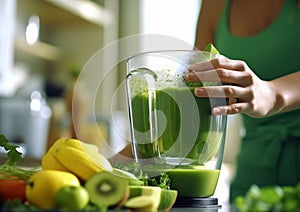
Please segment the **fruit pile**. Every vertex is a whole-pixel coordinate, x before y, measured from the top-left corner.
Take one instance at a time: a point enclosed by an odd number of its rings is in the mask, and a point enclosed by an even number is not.
[[[122,208],[147,211],[158,211],[162,210],[167,211],[173,206],[177,197],[177,191],[164,189],[157,186],[144,186],[143,181],[140,181],[135,175],[131,173],[112,166],[108,159],[98,152],[98,147],[92,144],[88,144],[76,139],[65,139],[63,138],[56,141],[42,159],[42,169],[34,173],[27,181],[25,197],[28,204],[41,209],[54,209],[85,210],[91,208],[105,211],[112,208]]]

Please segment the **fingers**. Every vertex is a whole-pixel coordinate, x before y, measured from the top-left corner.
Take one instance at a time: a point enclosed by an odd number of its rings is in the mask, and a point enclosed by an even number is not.
[[[190,66],[189,72],[186,75],[186,80],[194,82],[200,81],[205,82],[205,81],[212,82],[222,82],[226,83],[235,84],[244,87],[251,85],[253,82],[253,77],[248,70],[248,66],[242,61],[234,60],[230,60],[226,58],[218,58],[205,62],[197,63]]]
[[[206,87],[199,87],[195,89],[195,95],[199,97],[220,98],[229,98],[228,105],[215,107],[212,109],[212,113],[215,115],[238,114],[237,113],[245,112],[248,106],[246,99],[250,98],[249,97],[249,93],[248,95],[247,89],[238,87],[236,86],[210,86]]]
[[[247,111],[248,105],[247,103],[236,103],[234,104],[233,104],[225,106],[214,107],[212,110],[212,114],[215,115],[225,115],[236,114],[241,113]]]
[[[254,97],[253,86],[257,78],[256,76],[247,65],[245,62],[237,60],[231,60],[225,57],[221,57],[204,62],[194,64],[189,67],[189,71],[186,75],[186,79],[189,81],[196,82],[202,81],[203,82],[223,82],[223,85],[215,86],[206,86],[195,88],[195,95],[199,97],[220,98],[229,98],[229,104],[224,106],[217,106],[212,109],[212,113],[215,115],[221,115],[242,113],[246,113],[253,114],[253,101]]]
[[[191,72],[186,74],[186,78],[188,81],[195,82],[200,82],[198,81],[207,82],[222,82],[226,83],[235,84],[243,87],[251,85],[253,83],[253,79],[251,75],[247,72],[238,72],[233,70],[221,69],[216,69],[214,70],[202,72]]]
[[[249,98],[249,93],[247,88],[240,87],[236,86],[226,85],[222,85],[224,86],[215,86],[199,87],[195,88],[194,93],[196,96],[201,97],[212,97],[220,98],[224,97],[229,98]]]
[[[244,71],[246,66],[247,66],[245,62],[237,60],[232,60],[225,57],[221,57],[213,59],[212,59],[208,61],[201,62],[193,64],[189,67],[189,71],[192,72],[200,72],[209,70],[214,69],[222,68],[226,69],[230,69],[240,71]]]

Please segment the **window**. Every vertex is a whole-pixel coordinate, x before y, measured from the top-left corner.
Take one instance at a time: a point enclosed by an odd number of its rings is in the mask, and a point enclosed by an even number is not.
[[[193,47],[195,38],[196,26],[199,12],[201,4],[201,0],[142,0],[141,5],[141,34],[159,34],[174,37],[183,41],[186,42]]]

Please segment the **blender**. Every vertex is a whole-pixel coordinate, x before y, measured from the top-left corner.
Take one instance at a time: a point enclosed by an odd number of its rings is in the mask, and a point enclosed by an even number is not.
[[[135,160],[150,177],[166,172],[171,180],[170,187],[178,191],[178,197],[174,207],[215,207],[219,207],[217,198],[212,197],[215,191],[221,168],[226,132],[226,115],[212,115],[211,111],[214,106],[227,104],[226,98],[199,98],[194,95],[194,88],[202,86],[217,86],[222,82],[202,82],[200,78],[198,82],[189,82],[185,80],[185,76],[191,64],[202,62],[222,56],[214,53],[192,50],[171,50],[140,53],[129,58],[127,62],[127,69],[126,86],[133,154]]]

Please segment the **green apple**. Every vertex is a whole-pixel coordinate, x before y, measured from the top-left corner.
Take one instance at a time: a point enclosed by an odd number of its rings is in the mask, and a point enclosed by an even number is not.
[[[79,210],[83,209],[88,203],[89,201],[89,195],[86,189],[82,186],[65,186],[58,190],[55,195],[55,199],[56,207],[60,209]]]

